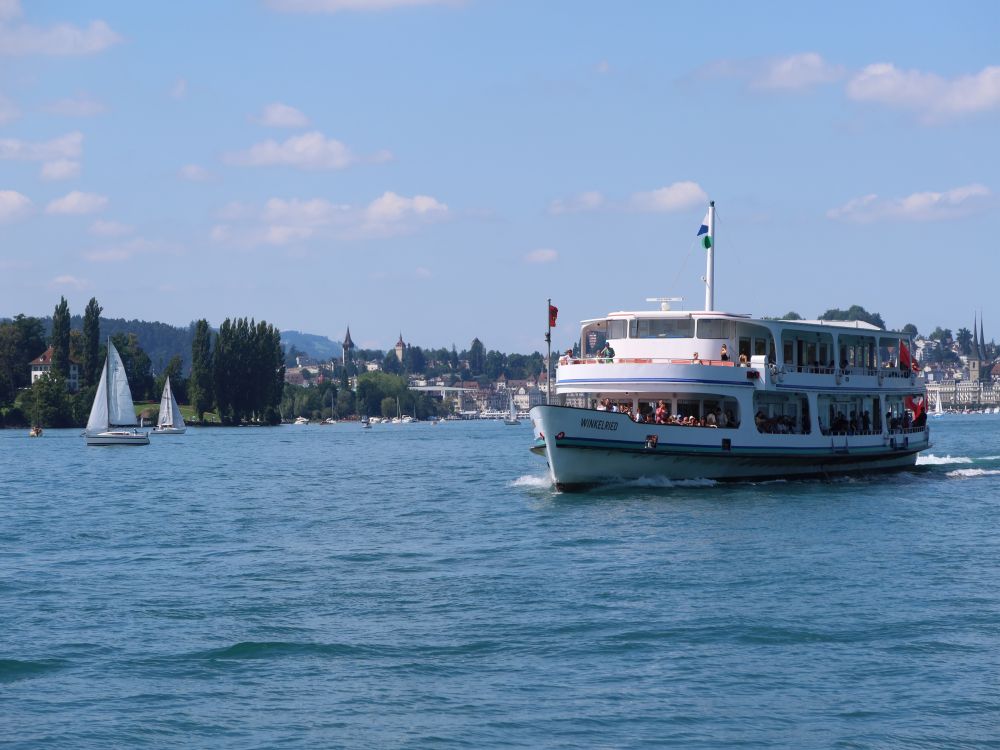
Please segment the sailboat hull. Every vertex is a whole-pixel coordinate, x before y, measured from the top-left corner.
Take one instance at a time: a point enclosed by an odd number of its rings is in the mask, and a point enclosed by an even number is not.
[[[151,434],[156,435],[184,434],[187,428],[165,427],[160,427],[158,426],[153,428]]]
[[[86,434],[86,444],[89,446],[112,446],[121,445],[134,446],[149,445],[149,440],[148,433],[135,431],[115,430],[111,430],[102,432]]]

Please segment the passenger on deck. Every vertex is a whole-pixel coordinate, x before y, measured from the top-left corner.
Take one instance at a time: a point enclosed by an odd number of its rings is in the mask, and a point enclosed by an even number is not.
[[[704,426],[713,427],[718,427],[716,416],[714,412],[710,411],[704,418]]]
[[[867,433],[871,431],[871,419],[869,411],[865,410],[862,415],[862,427],[864,432]]]
[[[698,352],[694,352],[693,356],[692,357],[692,364],[699,364],[699,365],[703,364],[703,362],[700,358]]]
[[[718,417],[717,415],[718,427],[725,428],[729,427],[729,419],[726,412],[718,408]]]
[[[603,363],[611,362],[615,356],[615,352],[609,343],[606,342],[603,348],[598,352],[598,357]]]
[[[663,424],[667,423],[667,414],[666,405],[664,400],[659,400],[654,415],[655,423],[659,424]]]
[[[746,354],[742,353],[739,356],[739,366],[748,366],[749,362]]]
[[[721,346],[720,356],[720,360],[724,362],[728,362],[729,360],[727,345],[724,342]]]

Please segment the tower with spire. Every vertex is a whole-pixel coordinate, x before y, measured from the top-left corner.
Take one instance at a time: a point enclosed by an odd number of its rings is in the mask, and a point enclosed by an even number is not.
[[[343,365],[346,371],[348,363],[352,356],[351,352],[355,347],[351,337],[350,330],[348,325],[345,338],[342,344],[343,352]]]
[[[406,345],[400,332],[399,338],[394,348],[397,359],[401,365],[403,362],[403,357],[406,347]]]
[[[986,350],[983,332],[983,324],[981,314],[977,317],[974,313],[974,321],[972,329],[972,337],[970,355],[968,359],[969,382],[981,382],[989,379],[990,369],[986,360]]]

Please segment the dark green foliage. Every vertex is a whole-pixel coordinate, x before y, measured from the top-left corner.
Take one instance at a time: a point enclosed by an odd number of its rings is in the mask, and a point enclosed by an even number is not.
[[[963,327],[958,330],[955,335],[955,340],[959,345],[961,349],[961,353],[966,356],[971,355],[971,346],[973,334],[969,329]]]
[[[188,383],[188,397],[199,421],[203,418],[204,413],[210,410],[214,401],[212,353],[211,348],[211,331],[206,320],[202,319],[193,324],[193,339],[191,353],[191,373]]]
[[[784,315],[781,319],[786,320],[801,320],[803,319],[801,315],[794,311],[790,311]]]
[[[102,363],[100,355],[101,340],[100,335],[100,317],[102,309],[95,298],[91,298],[85,310],[83,321],[83,336],[81,358],[81,384],[85,386],[94,385],[99,381]]]
[[[54,311],[50,344],[53,349],[51,370],[53,374],[57,375],[64,379],[69,377],[70,351],[70,315],[67,301],[62,296]]]
[[[170,361],[162,373],[155,379],[154,392],[156,394],[162,395],[168,377],[169,377],[173,394],[178,403],[188,403],[187,394],[187,379],[184,378],[182,372],[182,359],[179,355],[175,355]]]
[[[24,392],[24,396],[18,399],[23,411],[28,414],[32,424],[47,427],[68,427],[74,425],[73,402],[67,391],[65,379],[56,374],[51,374],[38,378],[29,391]]]
[[[396,355],[395,350],[391,349],[385,354],[382,364],[382,368],[384,372],[397,375],[403,373],[403,368]]]
[[[474,338],[468,354],[469,369],[473,377],[477,377],[484,374],[486,355],[484,345],[478,338]]]
[[[916,326],[912,323],[908,323],[902,327],[901,332],[909,335],[915,337],[918,335],[918,330]]]
[[[40,319],[18,315],[11,321],[0,323],[0,405],[13,403],[18,390],[29,386],[31,380],[29,363],[45,351],[47,347],[43,324]]]
[[[951,329],[946,328],[942,329],[939,325],[929,336],[930,339],[939,341],[943,343],[952,341],[953,337]]]
[[[819,316],[818,320],[841,321],[861,321],[869,323],[883,329],[887,328],[879,313],[870,313],[861,306],[857,305],[853,305],[845,311],[837,308],[827,310],[826,312]]]
[[[243,318],[233,321],[225,320],[219,330],[212,360],[213,385],[216,404],[223,422],[240,423],[251,420],[260,423],[276,423],[280,421],[279,408],[284,388],[284,353],[280,341],[280,331],[263,321],[259,323]]]
[[[155,393],[155,383],[152,373],[152,365],[148,355],[139,344],[138,336],[132,333],[119,333],[112,336],[111,340],[118,352],[124,365],[132,396],[135,401],[153,400],[158,399],[159,394]]]

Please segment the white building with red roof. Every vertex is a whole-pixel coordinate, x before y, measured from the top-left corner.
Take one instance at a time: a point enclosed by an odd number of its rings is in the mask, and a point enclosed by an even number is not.
[[[50,373],[52,369],[52,365],[53,347],[50,346],[45,352],[37,357],[29,363],[31,368],[31,383],[33,384],[40,378]],[[76,392],[80,387],[80,369],[79,362],[70,356],[69,372],[67,384],[69,391]]]

